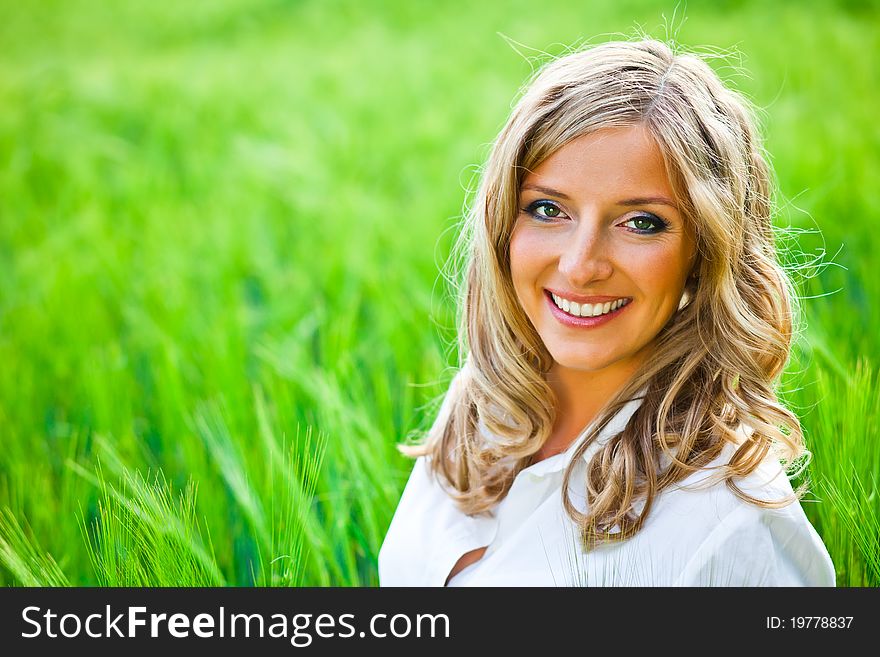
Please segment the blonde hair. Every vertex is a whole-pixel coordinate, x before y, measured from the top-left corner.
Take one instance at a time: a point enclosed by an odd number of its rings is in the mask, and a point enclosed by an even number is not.
[[[683,217],[692,227],[698,254],[686,288],[693,299],[658,334],[652,357],[599,413],[568,464],[562,487],[565,510],[580,527],[585,549],[629,538],[643,526],[656,494],[716,459],[727,441],[739,445],[717,478],[742,500],[767,508],[780,508],[803,496],[807,483],[782,501],[759,500],[745,493],[732,480],[752,473],[770,452],[788,466],[805,453],[799,419],[779,402],[773,389],[789,357],[796,303],[791,283],[777,260],[771,219],[775,186],[756,128],[755,109],[743,96],[726,87],[702,57],[674,51],[662,41],[647,40],[617,41],[587,47],[553,60],[535,73],[494,143],[457,246],[465,255],[465,275],[459,300],[459,343],[463,365],[450,387],[439,416],[422,444],[398,446],[407,456],[427,455],[461,510],[470,515],[489,510],[505,496],[517,474],[548,439],[555,421],[556,399],[544,376],[553,360],[517,300],[511,279],[509,249],[524,174],[575,138],[604,128],[645,125],[659,145]],[[586,471],[587,513],[578,512],[567,495],[573,466],[615,414],[640,392],[644,399],[625,426],[595,453]],[[671,463],[659,472],[662,453]],[[480,421],[493,438],[489,441],[479,429]]]

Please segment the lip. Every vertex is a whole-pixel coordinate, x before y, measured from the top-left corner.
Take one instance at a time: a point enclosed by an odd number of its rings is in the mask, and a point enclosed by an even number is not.
[[[567,326],[578,328],[590,328],[606,324],[618,316],[633,304],[633,300],[617,309],[606,314],[595,317],[575,317],[566,313],[555,304],[549,290],[545,290],[544,294],[551,311],[556,318],[561,323]],[[598,303],[616,300],[623,297],[581,297],[587,299],[595,299],[594,303]]]

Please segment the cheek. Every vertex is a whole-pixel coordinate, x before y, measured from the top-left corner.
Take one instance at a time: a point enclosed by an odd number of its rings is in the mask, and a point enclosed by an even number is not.
[[[509,254],[510,258],[511,276],[518,295],[535,286],[539,274],[543,270],[548,259],[546,242],[533,232],[526,229],[515,229],[511,237]]]
[[[683,285],[686,274],[687,257],[679,244],[659,243],[648,248],[642,248],[634,250],[623,255],[619,261],[620,266],[626,268],[629,278],[635,282],[645,293],[660,300],[664,297],[678,294],[679,288]]]

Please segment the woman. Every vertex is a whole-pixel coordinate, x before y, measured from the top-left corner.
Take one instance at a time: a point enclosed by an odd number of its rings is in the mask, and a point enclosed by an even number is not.
[[[468,260],[461,312],[461,353],[467,354],[424,444],[400,447],[417,460],[378,556],[381,585],[788,585],[835,586],[831,557],[798,503],[806,488],[793,491],[785,472],[806,455],[798,418],[779,402],[773,390],[788,358],[793,330],[794,296],[776,257],[771,222],[773,183],[748,102],[721,82],[709,66],[697,56],[675,53],[661,41],[605,43],[556,59],[537,73],[495,142],[462,236]]]

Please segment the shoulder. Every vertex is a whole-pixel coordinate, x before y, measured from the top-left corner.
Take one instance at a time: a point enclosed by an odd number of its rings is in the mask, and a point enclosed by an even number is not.
[[[387,551],[391,543],[406,544],[416,542],[440,526],[449,527],[455,526],[461,515],[440,481],[440,477],[431,469],[431,456],[419,456],[415,461],[392,518],[379,555],[381,564],[383,552]]]
[[[667,530],[688,539],[690,548],[679,578],[679,584],[686,586],[720,585],[725,586],[835,586],[835,573],[833,563],[820,537],[807,518],[799,501],[795,500],[779,508],[765,508],[741,499],[724,483],[712,483],[713,472],[701,470],[658,496],[658,514],[662,514]],[[743,492],[759,500],[777,502],[792,496],[793,490],[787,475],[779,462],[769,456],[748,476],[733,481]],[[722,465],[728,462],[737,446],[730,444],[710,466]]]
[[[430,457],[420,456],[415,462],[378,554],[379,581],[382,586],[442,586],[457,558],[469,550],[488,544],[494,527],[492,518],[485,516],[467,516],[458,509],[430,467]]]
[[[428,531],[427,519],[431,518],[431,507],[439,501],[442,502],[434,485],[429,467],[428,457],[420,456],[415,461],[377,556],[380,583],[386,585],[406,581],[400,564],[410,563],[411,555],[419,553],[421,537]]]
[[[780,509],[766,509],[738,500],[739,505],[715,525],[695,551],[680,574],[679,583],[685,586],[834,586],[836,581],[835,569],[827,550],[820,537],[807,518],[798,502]]]
[[[400,516],[417,508],[428,508],[437,502],[435,498],[443,495],[443,491],[431,466],[431,457],[423,455],[416,458],[414,462],[398,503],[396,516]]]

